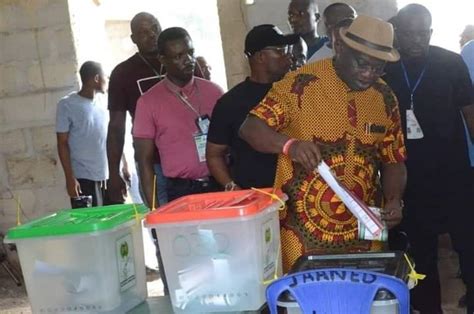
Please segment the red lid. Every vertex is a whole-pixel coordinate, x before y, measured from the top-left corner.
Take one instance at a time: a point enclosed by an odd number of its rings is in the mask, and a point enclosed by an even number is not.
[[[171,202],[147,214],[146,219],[146,224],[162,224],[198,220],[206,220],[232,218],[254,215],[260,212],[274,203],[280,200],[272,198],[269,194],[274,194],[284,202],[287,196],[280,190],[273,191],[272,187],[259,190],[244,190],[228,192],[221,192],[197,194],[182,197]]]

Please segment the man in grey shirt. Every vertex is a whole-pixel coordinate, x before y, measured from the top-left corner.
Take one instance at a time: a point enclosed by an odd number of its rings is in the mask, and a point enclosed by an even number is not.
[[[108,118],[107,106],[104,94],[106,90],[107,81],[100,63],[87,61],[80,68],[80,75],[82,83],[81,91],[71,93],[60,100],[57,107],[56,121],[57,145],[59,157],[65,174],[67,190],[73,208],[82,206],[76,206],[74,200],[83,195],[92,195],[92,206],[102,206],[105,188],[104,184],[108,176],[106,145]]]

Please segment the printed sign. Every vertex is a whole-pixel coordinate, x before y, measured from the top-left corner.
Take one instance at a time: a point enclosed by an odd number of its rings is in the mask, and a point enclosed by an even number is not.
[[[262,236],[262,248],[263,248],[262,252],[263,254],[262,258],[263,264],[263,280],[266,281],[274,278],[275,271],[278,255],[278,251],[277,253],[278,248],[274,236],[272,226],[272,219],[262,224],[262,230],[261,228]]]
[[[118,270],[118,275],[120,287],[121,292],[125,291],[132,287],[136,285],[136,277],[134,261],[134,252],[132,234],[127,234],[116,241],[116,254]]]

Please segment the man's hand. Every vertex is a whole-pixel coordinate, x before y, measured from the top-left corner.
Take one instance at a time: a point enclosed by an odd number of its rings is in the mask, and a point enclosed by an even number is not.
[[[120,175],[111,175],[108,181],[107,187],[107,191],[111,202],[117,204],[126,202],[125,201],[125,199],[127,194],[127,190],[126,183]]]
[[[131,185],[131,174],[128,168],[128,166],[124,165],[122,167],[122,173],[123,179],[126,183],[126,184],[129,188]]]
[[[381,211],[381,217],[382,219],[386,224],[389,230],[390,229],[398,225],[401,221],[403,216],[402,213],[402,208],[401,204],[402,204],[400,200],[396,199],[396,200],[387,201],[384,208]]]
[[[66,179],[66,185],[68,194],[70,198],[74,198],[79,196],[82,193],[80,184],[76,178],[75,177],[71,177]]]
[[[125,202],[125,197],[127,192],[126,188],[126,184],[120,175],[120,162],[123,155],[124,139],[125,135],[126,113],[125,111],[115,111],[109,111],[110,117],[107,136],[107,154],[109,170],[109,179],[107,183],[107,191],[110,202],[114,204],[121,204]]]
[[[313,142],[305,141],[296,141],[291,144],[288,155],[292,160],[301,164],[307,171],[311,171],[315,169],[322,159],[321,153],[317,144]]]

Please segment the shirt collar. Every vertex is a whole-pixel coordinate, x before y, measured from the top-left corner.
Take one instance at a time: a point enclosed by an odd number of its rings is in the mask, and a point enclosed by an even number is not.
[[[330,62],[330,66],[328,68],[328,73],[326,74],[329,80],[325,81],[329,84],[327,87],[332,86],[329,88],[333,89],[335,88],[337,89],[339,93],[347,93],[351,92],[351,90],[349,86],[337,75],[337,72],[334,65],[334,57],[327,61]]]
[[[461,49],[461,50],[466,49],[474,50],[474,40],[469,40],[471,41],[466,42]]]
[[[174,93],[183,93],[187,95],[191,95],[194,90],[195,86],[195,82],[194,75],[191,79],[184,87],[180,87],[175,84],[166,76],[163,81],[165,85],[168,89],[169,90]]]

